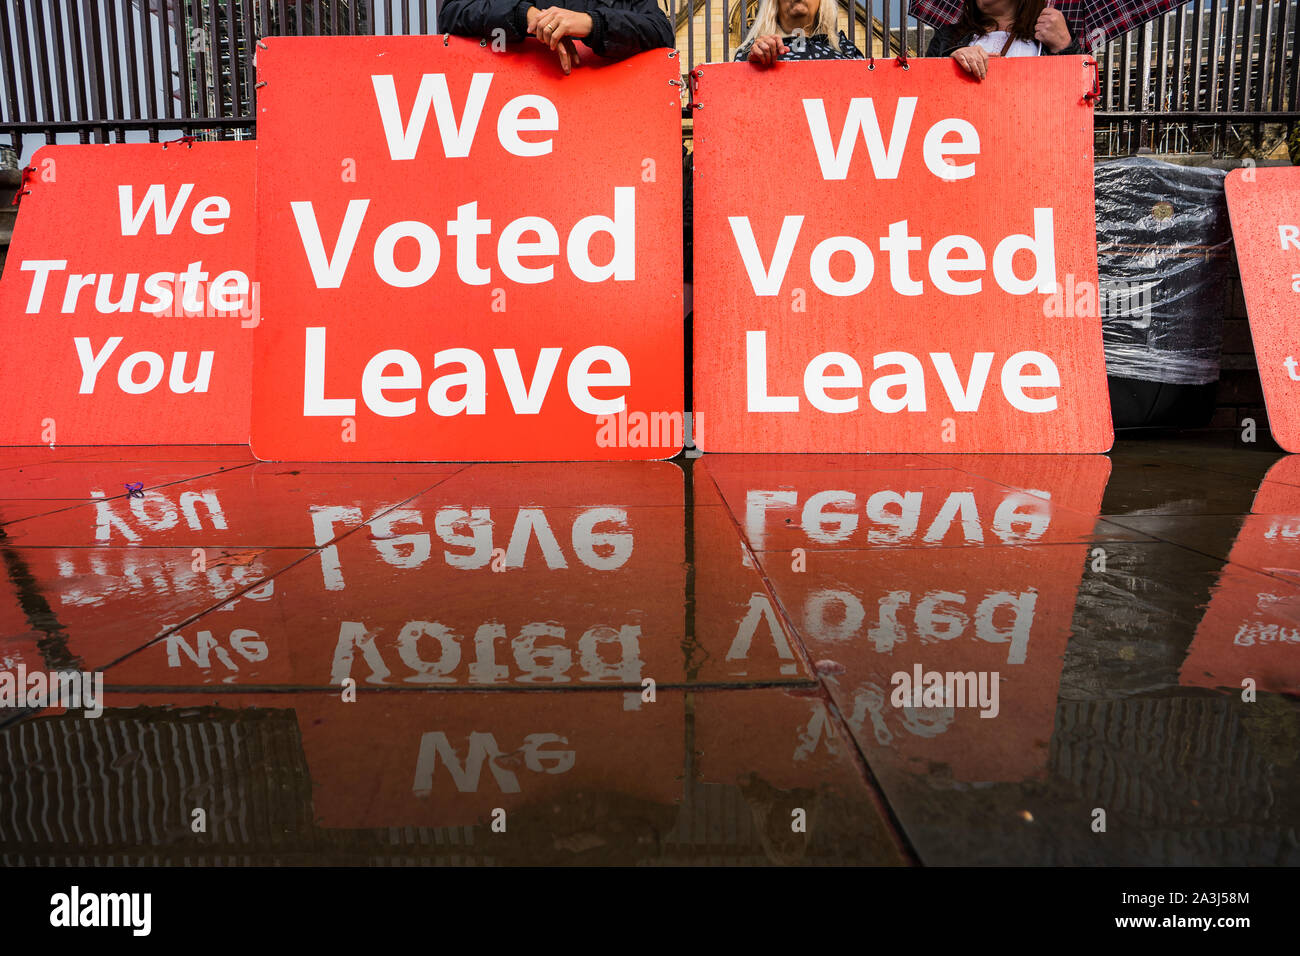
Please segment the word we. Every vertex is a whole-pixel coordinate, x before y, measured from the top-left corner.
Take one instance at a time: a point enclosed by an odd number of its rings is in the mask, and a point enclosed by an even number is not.
[[[433,790],[433,779],[440,759],[447,768],[459,793],[477,793],[483,766],[485,762],[502,793],[520,793],[520,787],[517,774],[497,758],[505,756],[492,733],[472,732],[468,735],[468,750],[462,762],[444,732],[429,732],[421,736],[412,790],[418,795],[428,795]],[[510,753],[522,753],[525,768],[535,773],[566,774],[574,765],[577,753],[572,750],[542,749],[547,746],[567,745],[567,739],[554,733],[536,733],[525,736],[521,747]]]
[[[96,287],[92,305],[98,314],[141,312],[162,314],[176,306],[189,315],[210,311],[220,315],[247,309],[252,285],[248,275],[238,270],[227,270],[210,279],[201,259],[189,263],[184,271],[159,271],[144,277],[144,293],[150,300],[140,301],[141,272],[122,275],[120,291],[112,295],[117,276],[111,273],[69,273],[67,259],[21,261],[19,270],[34,273],[25,311],[34,315],[42,310],[50,277],[65,273],[60,312],[72,315],[80,305],[83,289]],[[122,237],[138,237],[152,212],[155,233],[159,236],[172,235],[190,198],[194,184],[182,184],[168,208],[166,186],[160,183],[149,186],[138,206],[134,198],[134,186],[118,186],[119,226]],[[223,233],[232,208],[227,198],[213,195],[198,202],[191,211],[190,226],[196,235],[209,236]]]

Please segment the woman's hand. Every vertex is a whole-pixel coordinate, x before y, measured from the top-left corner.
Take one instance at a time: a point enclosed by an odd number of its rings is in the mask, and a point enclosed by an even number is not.
[[[591,15],[558,7],[550,7],[543,10],[531,6],[528,12],[528,29],[539,40],[556,52],[561,68],[566,75],[570,75],[572,67],[580,65],[581,59],[572,38],[583,38],[589,36],[594,26]]]
[[[989,53],[981,47],[972,45],[957,49],[952,53],[952,57],[960,66],[979,80],[983,80],[987,74]]]
[[[592,17],[588,14],[553,6],[539,12],[531,27],[536,38],[547,44],[552,50],[556,50],[559,43],[564,37],[583,38],[590,35],[594,27]]]
[[[759,67],[769,67],[777,60],[779,56],[789,52],[789,48],[783,44],[782,37],[775,35],[769,35],[756,38],[749,51],[748,56],[749,62]]]
[[[1035,38],[1050,49],[1052,53],[1057,53],[1069,45],[1072,40],[1064,17],[1058,9],[1048,6],[1040,14],[1036,22],[1035,31]]]

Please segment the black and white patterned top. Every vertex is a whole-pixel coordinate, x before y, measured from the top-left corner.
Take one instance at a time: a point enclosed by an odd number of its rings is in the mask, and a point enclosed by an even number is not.
[[[780,55],[778,59],[785,61],[800,60],[853,59],[864,59],[863,53],[850,43],[842,29],[838,34],[839,48],[838,52],[831,44],[827,34],[819,34],[803,36],[787,36],[783,38],[783,44],[789,48],[789,52]],[[750,45],[746,44],[737,49],[734,61],[747,61]]]

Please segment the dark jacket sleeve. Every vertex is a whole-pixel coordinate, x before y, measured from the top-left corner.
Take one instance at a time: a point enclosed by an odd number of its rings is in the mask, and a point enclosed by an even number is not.
[[[523,40],[527,32],[527,21],[526,12],[530,4],[524,0],[450,0],[445,0],[438,16],[438,26],[440,33],[491,39],[493,30],[499,28],[504,30],[507,40],[515,42]]]
[[[925,53],[925,57],[946,57],[951,55],[953,51],[968,44],[964,42],[966,38],[959,33],[955,25],[947,25],[937,29],[933,35]]]
[[[560,5],[589,14],[593,21],[592,34],[584,40],[597,54],[614,59],[621,59],[647,50],[674,46],[674,35],[667,16],[653,0],[560,0]]]
[[[599,55],[614,59],[624,58],[646,50],[674,45],[673,33],[667,17],[653,0],[536,0],[535,4],[526,0],[446,0],[439,15],[439,30],[444,33],[490,39],[494,29],[504,29],[507,40],[514,42],[523,40],[527,35],[527,11],[530,5],[543,9],[552,6],[559,6],[592,16],[593,32],[583,41]]]
[[[1071,35],[1070,43],[1064,48],[1053,55],[1084,55],[1087,51],[1084,50],[1075,36]]]

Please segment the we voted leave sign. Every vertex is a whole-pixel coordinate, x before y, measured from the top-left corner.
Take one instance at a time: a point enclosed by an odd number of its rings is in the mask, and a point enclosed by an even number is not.
[[[1092,174],[1092,108],[1086,99],[1095,69],[1085,57],[998,59],[979,83],[946,58],[896,62],[782,62],[762,73],[725,64],[701,67],[698,80],[694,164],[695,293],[694,354],[696,433],[706,451],[1103,452],[1112,442],[1097,291]]]
[[[0,378],[6,386],[6,401],[0,404],[0,445],[238,443],[248,441],[253,328],[259,320],[258,285],[253,279],[253,142],[214,143],[45,146],[34,155],[0,289],[0,317],[7,345],[0,351]]]
[[[254,361],[252,449],[260,459],[376,460],[665,458],[679,451],[683,407],[680,119],[677,61],[665,49],[563,76],[552,54],[539,46],[499,53],[468,39],[433,37],[267,38],[258,56],[258,260],[268,271]],[[660,427],[622,428],[654,420]]]
[[[1300,391],[1300,169],[1292,167],[1234,169],[1226,177],[1225,188],[1245,301],[1273,439],[1289,452],[1300,452],[1300,410],[1296,409]]]

